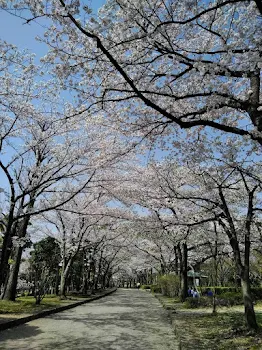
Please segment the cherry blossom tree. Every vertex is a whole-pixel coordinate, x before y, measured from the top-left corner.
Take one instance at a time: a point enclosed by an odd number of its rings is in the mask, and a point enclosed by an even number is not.
[[[256,329],[257,327],[250,290],[250,254],[252,247],[257,239],[256,221],[260,221],[261,201],[261,193],[260,162],[256,162],[251,158],[244,157],[241,161],[238,142],[231,142],[227,145],[220,145],[220,155],[212,153],[208,150],[198,157],[199,162],[196,163],[197,156],[191,155],[195,160],[195,164],[188,165],[189,172],[196,178],[192,181],[186,182],[186,187],[176,188],[174,196],[175,200],[182,201],[186,200],[188,204],[205,212],[214,216],[214,221],[216,221],[227,236],[234,258],[238,275],[241,280],[242,290],[245,308],[245,313],[247,324],[250,328]],[[191,153],[198,153],[194,144],[195,152],[190,148]],[[209,154],[211,158],[203,160]]]
[[[42,72],[41,67],[34,66],[31,62],[31,58],[23,57],[29,60],[30,66],[24,65],[22,59],[16,49],[7,47],[5,56],[6,62],[2,70],[2,81],[6,83],[6,90],[0,103],[2,107],[2,118],[4,130],[1,140],[1,151],[0,168],[6,179],[7,184],[5,190],[5,228],[1,258],[1,286],[4,282],[3,298],[15,299],[15,288],[23,247],[26,242],[27,230],[30,220],[37,215],[57,208],[71,201],[78,193],[86,191],[96,172],[100,169],[112,166],[117,162],[118,155],[125,149],[124,143],[116,142],[115,135],[103,128],[99,129],[91,124],[88,118],[83,118],[83,112],[79,118],[80,109],[73,108],[71,104],[59,101],[59,87],[53,81],[43,82],[38,82],[38,76]],[[15,262],[11,267],[8,277],[8,260],[11,253],[12,245],[14,248],[12,254]],[[17,61],[13,62],[13,56]],[[15,74],[16,69],[19,73]]]
[[[175,134],[177,127],[198,131],[205,128],[225,133],[235,134],[262,143],[261,133],[261,115],[262,111],[260,86],[261,68],[261,1],[200,1],[194,2],[185,0],[178,4],[174,1],[156,0],[150,2],[146,1],[114,0],[107,1],[96,18],[88,7],[75,0],[70,0],[27,2],[29,1],[10,1],[14,6],[13,13],[24,14],[19,9],[29,6],[33,16],[25,19],[29,22],[35,18],[46,16],[53,21],[43,39],[51,50],[42,60],[54,66],[54,71],[66,87],[78,91],[80,103],[88,99],[86,108],[93,112],[102,110],[105,117],[104,123],[114,121],[123,132],[131,131],[137,137],[160,134]]]
[[[88,245],[92,244],[93,245],[98,243],[96,242],[92,242],[90,239],[91,232],[95,223],[96,223],[100,220],[88,220],[81,214],[78,215],[76,214],[65,213],[57,210],[47,218],[48,223],[55,227],[55,231],[51,233],[56,239],[59,245],[61,253],[62,259],[60,289],[59,293],[61,298],[65,298],[66,289],[66,280],[73,262],[76,256],[82,248]]]
[[[200,1],[194,2],[185,0],[178,4],[173,1],[157,0],[149,1],[109,0],[96,18],[87,6],[80,6],[79,1],[18,1],[8,2],[13,6],[5,9],[26,17],[22,10],[28,6],[33,15],[26,18],[27,22],[39,17],[47,17],[52,23],[42,39],[49,47],[49,53],[41,60],[51,68],[63,87],[75,92],[78,97],[78,112],[82,115],[89,114],[89,120],[96,118],[96,126],[107,126],[132,140],[131,148],[146,138],[151,145],[159,136],[162,148],[180,145],[187,158],[182,160],[179,154],[167,173],[162,173],[155,167],[155,173],[163,180],[163,185],[157,184],[157,193],[136,188],[134,192],[126,191],[124,202],[131,205],[135,192],[138,199],[134,202],[154,212],[165,229],[171,231],[179,227],[180,241],[185,239],[187,230],[216,222],[228,237],[242,283],[247,323],[250,328],[257,329],[250,292],[249,265],[251,237],[260,213],[260,163],[249,165],[250,153],[257,158],[262,143],[261,66],[261,1]],[[195,152],[190,140],[184,145],[179,136],[192,136],[199,150]],[[212,148],[209,152],[210,130],[212,130],[213,143],[220,148],[220,159]],[[121,198],[120,193],[113,189],[117,199]],[[187,131],[179,133],[179,128]],[[224,143],[229,146],[222,149]],[[208,156],[208,162],[203,159]]]
[[[240,151],[241,144],[238,138],[230,139],[227,143],[206,141],[206,145],[199,140],[198,144],[188,142],[180,143],[176,161],[169,159],[164,163],[151,163],[146,169],[138,168],[126,177],[130,176],[130,183],[121,183],[114,190],[117,198],[127,205],[139,205],[147,209],[147,215],[142,216],[139,221],[137,232],[144,232],[147,241],[138,241],[138,245],[145,253],[155,255],[156,249],[152,250],[152,244],[158,243],[158,255],[156,260],[160,257],[163,246],[169,242],[174,246],[182,267],[184,264],[184,280],[186,280],[187,267],[186,263],[189,257],[190,261],[203,262],[208,258],[217,257],[218,238],[215,237],[219,233],[219,245],[226,247],[226,253],[232,252],[238,275],[241,281],[247,324],[250,328],[256,329],[257,325],[250,290],[250,254],[258,239],[257,222],[260,222],[261,202],[261,183],[260,170],[261,164],[258,160],[254,161],[252,152],[248,155],[248,148]],[[209,229],[215,224],[220,231]],[[178,245],[183,242],[183,251]],[[217,240],[216,247],[211,244]],[[158,234],[159,241],[154,241]],[[155,214],[150,216],[149,211]],[[162,234],[166,231],[166,237]]]

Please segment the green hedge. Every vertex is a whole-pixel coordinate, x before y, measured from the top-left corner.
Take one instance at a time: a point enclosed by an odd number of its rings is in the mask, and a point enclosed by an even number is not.
[[[212,290],[213,293],[215,291],[216,296],[217,295],[219,295],[230,292],[231,293],[237,293],[241,292],[241,287],[216,287],[212,286],[208,287],[200,287],[200,291],[202,295],[206,289],[208,289]]]
[[[177,275],[169,274],[168,275],[164,275],[159,277],[158,282],[159,286],[161,287],[161,291],[164,296],[174,297],[179,295],[180,285],[180,280],[178,276]]]
[[[224,306],[228,306],[239,305],[243,304],[243,297],[241,292],[226,292],[217,296],[217,305]]]
[[[227,291],[233,289],[229,287],[230,288],[224,287],[226,288],[219,288],[221,293],[216,295],[216,304],[219,306],[228,306],[228,307],[236,305],[242,305],[243,303],[243,297],[241,291],[236,292],[234,291]],[[187,298],[184,304],[185,308],[211,307],[213,302],[213,298],[211,297],[202,296],[199,298]],[[251,290],[253,298],[254,301],[262,299],[262,288],[258,287],[259,288],[252,288]],[[240,290],[240,288],[236,289]],[[212,289],[212,287],[209,288]],[[201,290],[204,291],[204,289]]]
[[[227,292],[216,297],[216,305],[219,306],[228,306],[228,307],[236,305],[242,305],[243,303],[243,298],[241,293]],[[187,298],[184,304],[184,307],[187,308],[209,307],[211,307],[213,303],[213,298],[211,297],[202,296],[199,298],[193,298],[191,297]]]
[[[251,288],[251,290],[252,296],[254,300],[262,300],[262,287],[253,287],[255,288]]]
[[[202,295],[207,288],[208,288],[212,290],[213,293],[215,289],[215,294],[218,296],[222,295],[220,294],[231,293],[241,293],[242,291],[241,287],[214,287],[210,286],[212,287],[200,287],[200,291]],[[254,300],[262,300],[262,287],[252,287],[251,290],[252,296]]]

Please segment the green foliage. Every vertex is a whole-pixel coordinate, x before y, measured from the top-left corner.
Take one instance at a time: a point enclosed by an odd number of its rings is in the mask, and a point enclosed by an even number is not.
[[[228,306],[241,305],[243,302],[243,297],[241,292],[236,292],[238,293],[232,292],[226,292],[224,293],[219,295],[217,299],[217,304],[223,306]]]
[[[0,300],[0,314],[19,313],[28,313],[58,306],[60,302],[59,298],[55,296],[56,297],[52,296],[53,297],[47,296],[49,297],[44,298],[42,302],[42,305],[36,306],[35,303],[35,298],[33,297],[21,297],[17,298],[15,302],[11,301],[4,300]]]
[[[36,269],[38,268],[42,268],[44,264],[49,270],[51,270],[55,269],[61,260],[60,251],[59,247],[55,239],[51,237],[47,237],[47,238],[41,240],[33,245],[34,250],[31,253],[31,258],[32,264]]]
[[[215,294],[218,295],[223,294],[228,292],[237,293],[241,292],[241,287],[222,287],[218,286],[214,287],[215,286],[212,286],[208,287],[210,289],[214,292],[215,290]],[[207,287],[200,287],[199,289],[201,293],[202,294],[207,288]]]
[[[243,304],[243,300],[242,293],[238,292],[226,292],[221,294],[216,297],[216,304],[219,306],[230,306],[239,305]],[[184,307],[187,308],[211,307],[213,302],[213,298],[211,297],[202,296],[199,298],[193,298],[191,297],[187,298],[184,304]]]
[[[151,289],[151,285],[141,285],[141,287],[139,288],[144,289],[149,289],[147,290]]]
[[[189,299],[188,297],[184,303],[184,307],[190,309],[192,309],[200,307],[207,307],[212,305],[212,298],[208,297],[203,297],[197,298],[189,297]]]
[[[255,288],[251,288],[251,293],[254,300],[262,300],[262,287],[253,287]]]
[[[151,292],[156,293],[161,293],[161,289],[160,285],[156,284],[152,284],[154,285],[151,285],[150,290],[151,288]]]
[[[233,299],[234,297],[239,298],[242,292],[241,287],[207,287],[213,291],[215,290],[215,293],[219,300],[220,299]],[[262,300],[262,287],[255,287],[251,288],[251,293],[253,300]],[[201,294],[205,291],[206,287],[202,287],[200,288]],[[237,301],[234,305],[239,304],[240,301]],[[242,299],[241,302],[242,304]]]
[[[11,265],[12,265],[16,262],[11,258],[8,259],[8,264]]]
[[[33,245],[34,250],[30,253],[32,258],[30,259],[31,265],[31,269],[33,270],[34,278],[35,291],[34,292],[37,304],[39,304],[50,286],[54,285],[57,277],[57,273],[58,265],[61,260],[60,250],[58,244],[55,239],[51,237],[48,237],[38,242]]]
[[[173,274],[167,274],[169,275],[164,275],[159,277],[158,282],[161,289],[162,294],[166,296],[174,297],[179,295],[180,285],[180,280],[178,276]]]

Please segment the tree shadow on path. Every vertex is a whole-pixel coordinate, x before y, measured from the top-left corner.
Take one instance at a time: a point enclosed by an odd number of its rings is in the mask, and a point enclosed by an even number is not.
[[[23,339],[31,337],[33,337],[42,333],[43,333],[40,329],[39,327],[28,325],[30,324],[25,324],[12,328],[0,332],[0,348],[1,350],[1,345],[4,341],[9,340],[16,340]],[[18,331],[15,330],[20,330]]]

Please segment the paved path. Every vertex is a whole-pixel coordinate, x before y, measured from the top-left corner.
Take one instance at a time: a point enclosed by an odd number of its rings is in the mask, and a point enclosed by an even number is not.
[[[3,350],[178,350],[176,340],[168,320],[166,312],[155,298],[147,292],[127,289],[121,289],[113,294],[102,299],[47,317],[35,320],[21,326],[0,332],[0,349]]]

